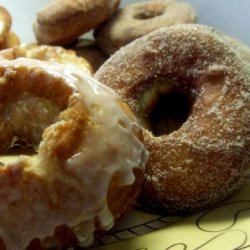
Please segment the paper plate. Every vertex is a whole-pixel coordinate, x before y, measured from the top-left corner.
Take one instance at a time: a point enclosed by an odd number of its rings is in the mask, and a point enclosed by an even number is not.
[[[138,210],[131,211],[112,231],[102,238],[90,249],[103,250],[169,250],[167,249],[176,250],[231,250],[250,249],[250,197],[249,193],[250,187],[250,176],[249,182],[245,187],[228,199],[214,207],[204,212],[185,217],[161,216],[142,212]]]

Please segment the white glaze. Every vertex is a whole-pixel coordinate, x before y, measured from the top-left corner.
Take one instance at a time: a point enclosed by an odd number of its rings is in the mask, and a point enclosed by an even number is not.
[[[51,172],[61,165],[55,166],[54,159],[47,159],[41,154],[34,158],[23,157],[12,163],[8,163],[4,168],[12,169],[16,178],[25,178],[26,174],[34,171],[42,180],[29,180],[26,189],[20,191],[18,187],[11,187],[7,185],[0,187],[0,236],[6,244],[7,248],[13,250],[24,249],[31,240],[38,237],[42,239],[52,235],[55,228],[59,225],[66,224],[72,228],[83,246],[88,245],[93,241],[93,235],[96,219],[100,222],[101,228],[106,230],[112,227],[114,219],[107,205],[107,192],[111,178],[117,171],[121,172],[121,185],[128,185],[136,181],[132,170],[136,167],[144,168],[147,160],[147,153],[143,145],[134,134],[134,130],[139,128],[135,118],[128,117],[115,101],[120,98],[113,91],[91,78],[83,72],[78,72],[54,63],[19,58],[14,61],[0,63],[4,67],[16,67],[24,66],[28,68],[40,68],[55,78],[61,78],[72,87],[74,95],[81,100],[87,108],[92,124],[85,139],[83,149],[63,162],[64,172]],[[54,211],[41,197],[41,193],[48,193],[51,199],[53,194],[50,185],[56,178],[63,183],[63,188],[75,190],[76,194],[72,192],[72,197],[55,197],[57,203],[63,203],[64,209]],[[15,220],[9,209],[13,198],[18,203],[15,212],[21,216]],[[8,177],[5,172],[0,172],[0,180],[8,182]],[[32,164],[32,168],[24,169],[22,163],[27,161]],[[70,176],[63,176],[63,173],[70,173]],[[27,201],[27,195],[30,195],[31,199]],[[44,147],[43,140],[39,147]],[[5,223],[1,222],[4,217]],[[6,222],[9,218],[11,223]],[[53,162],[53,167],[49,166]],[[70,210],[65,210],[66,206]]]

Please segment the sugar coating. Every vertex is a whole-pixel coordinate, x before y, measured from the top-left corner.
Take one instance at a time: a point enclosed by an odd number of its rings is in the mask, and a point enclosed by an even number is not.
[[[117,52],[99,69],[95,76],[99,80],[115,90],[130,106],[137,115],[141,118],[141,98],[156,77],[165,77],[178,83],[180,88],[189,88],[195,97],[195,101],[190,115],[179,129],[169,134],[156,137],[148,129],[144,129],[145,144],[150,153],[150,157],[146,170],[146,179],[141,197],[143,203],[161,212],[172,214],[179,213],[189,213],[201,210],[224,199],[240,188],[246,181],[246,171],[250,166],[250,69],[249,60],[241,55],[248,49],[234,40],[225,36],[218,31],[207,26],[187,24],[160,29],[134,41]]]

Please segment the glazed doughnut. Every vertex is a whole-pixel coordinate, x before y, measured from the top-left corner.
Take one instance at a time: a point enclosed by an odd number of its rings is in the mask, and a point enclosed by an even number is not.
[[[90,64],[95,72],[96,72],[99,68],[107,59],[106,55],[104,55],[96,45],[95,41],[94,41],[90,39],[79,39],[75,45],[69,48],[73,50],[76,52],[77,56],[85,58]]]
[[[2,6],[0,6],[0,26],[1,24],[0,33],[0,45],[3,41],[4,43],[5,38],[11,27],[12,22],[12,18],[9,12]]]
[[[34,148],[33,155],[20,155],[13,159],[1,158],[0,179],[0,237],[6,248],[13,250],[25,249],[30,242],[41,240],[46,246],[48,237],[54,234],[57,239],[68,238],[59,234],[74,235],[80,245],[89,245],[93,239],[93,232],[97,230],[106,230],[113,226],[114,220],[122,215],[133,202],[141,188],[144,168],[147,158],[147,153],[142,142],[142,135],[140,127],[129,108],[113,91],[82,72],[76,71],[58,64],[23,58],[11,61],[1,61],[0,70],[0,100],[1,104],[0,121],[1,151],[5,156],[13,147],[28,146]]]
[[[230,45],[224,35],[213,29],[202,25],[184,24],[160,29],[134,41],[113,55],[97,72],[95,77],[108,86],[113,88],[132,109],[144,127],[144,134],[145,144],[150,154],[150,158],[146,168],[145,182],[140,200],[145,205],[155,210],[171,214],[179,214],[190,213],[202,210],[224,199],[240,188],[245,183],[247,174],[246,170],[250,165],[250,61],[243,60],[237,50]]]
[[[78,57],[75,52],[71,50],[67,50],[61,47],[57,46],[38,45],[32,44],[23,44],[19,46],[15,46],[12,48],[0,51],[0,59],[5,59],[12,60],[20,57],[24,57],[32,59],[38,59],[38,60],[54,62],[62,64],[67,65],[67,67],[73,67],[80,70],[84,70],[87,74],[92,75],[93,73],[93,68],[86,59]]]
[[[109,19],[117,9],[120,3],[120,0],[74,0],[76,1],[68,0],[56,0],[46,6],[41,10],[37,13],[37,17],[35,22],[33,26],[36,38],[39,43],[43,44],[62,45],[66,45],[74,41],[81,35],[97,27],[101,24]]]
[[[113,18],[95,31],[94,35],[96,39],[98,46],[102,49],[105,54],[110,55],[123,46],[138,38],[147,34],[159,28],[184,23],[192,23],[196,22],[196,13],[192,6],[186,3],[181,2],[177,2],[174,0],[156,0],[154,1],[150,1],[131,4],[117,11]]]

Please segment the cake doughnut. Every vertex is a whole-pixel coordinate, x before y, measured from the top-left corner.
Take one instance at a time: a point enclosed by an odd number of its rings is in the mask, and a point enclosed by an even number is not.
[[[67,65],[67,67],[73,67],[80,70],[84,70],[87,74],[92,75],[94,72],[92,67],[89,62],[85,59],[77,56],[73,50],[68,50],[58,46],[39,45],[33,44],[22,44],[19,46],[15,46],[11,48],[0,51],[0,59],[5,59],[12,60],[20,57],[24,57],[32,59],[36,59],[38,60],[54,62],[62,64]]]
[[[184,24],[160,29],[134,41],[120,50],[104,63],[94,77],[112,88],[127,102],[137,116],[144,128],[144,135],[145,145],[150,154],[146,169],[144,186],[139,200],[145,207],[169,214],[185,214],[200,211],[224,199],[236,191],[245,183],[250,164],[250,66],[249,61],[243,60],[237,51],[220,32],[207,26],[191,24]]]
[[[0,195],[0,242],[8,249],[14,250],[25,249],[30,244],[34,246],[40,240],[40,249],[49,248],[48,243],[54,238],[55,245],[60,249],[65,249],[61,241],[73,237],[75,244],[88,245],[93,241],[93,233],[97,230],[106,230],[112,227],[114,220],[122,215],[134,201],[141,188],[144,168],[147,158],[147,153],[143,145],[141,129],[128,106],[111,90],[86,74],[58,64],[26,58],[19,58],[12,61],[2,60],[0,66],[0,101],[1,105],[0,116],[1,142]],[[32,149],[33,153],[18,155],[19,147],[28,147]],[[13,154],[13,150],[17,154],[15,158],[5,158],[9,153]]]
[[[77,43],[70,47],[70,49],[74,50],[77,55],[77,56],[82,57],[88,61],[92,67],[95,73],[103,63],[107,60],[107,56],[103,54],[100,50],[96,45],[95,41],[90,39],[80,39],[77,42]]]
[[[118,10],[113,17],[106,23],[98,28],[94,33],[98,46],[102,49],[105,54],[110,55],[123,46],[138,38],[147,34],[159,28],[184,23],[192,23],[196,22],[196,12],[190,4],[182,2],[177,2],[174,0],[156,0],[130,4]]]
[[[97,27],[101,24],[109,19],[117,9],[120,3],[120,0],[74,0],[76,1],[68,0],[57,0],[50,3],[38,12],[36,20],[33,26],[34,32],[38,43],[42,44],[61,45],[65,45],[69,44],[77,39],[81,35]]]

